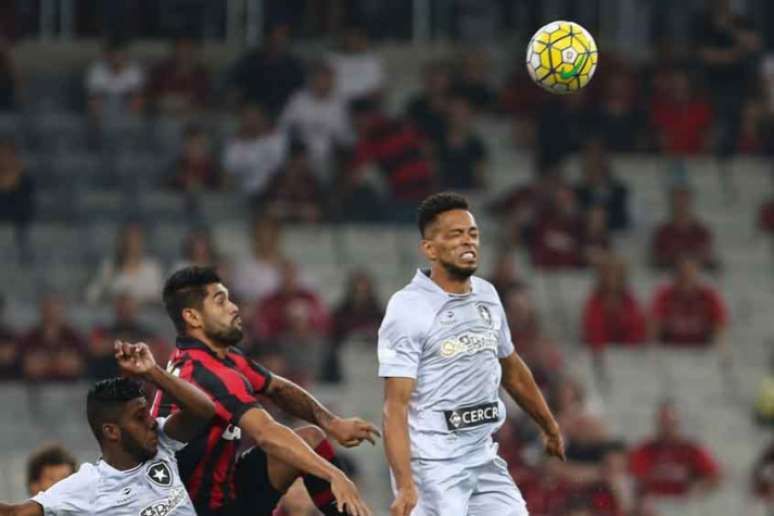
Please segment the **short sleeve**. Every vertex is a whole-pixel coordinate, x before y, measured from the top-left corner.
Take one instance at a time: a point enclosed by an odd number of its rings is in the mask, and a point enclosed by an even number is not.
[[[79,471],[55,484],[47,490],[36,495],[31,499],[43,507],[44,516],[64,516],[86,514],[93,514],[92,498],[93,490],[97,475],[95,467],[91,464],[83,464]]]
[[[270,384],[272,376],[271,372],[256,362],[244,356],[241,350],[234,348],[230,355],[239,370],[249,382],[256,393],[260,394],[266,391]]]
[[[424,338],[422,326],[417,318],[417,312],[427,313],[423,310],[417,310],[407,299],[394,296],[388,304],[385,316],[378,333],[378,353],[379,377],[401,377],[416,378],[423,346]]]
[[[188,379],[205,391],[215,403],[216,415],[231,424],[237,425],[242,416],[250,408],[259,407],[253,388],[239,371],[223,368],[210,368],[198,360],[191,360],[186,364],[181,372],[181,378]]]
[[[514,351],[514,346],[506,314],[503,306],[499,303],[499,307],[501,314],[501,319],[499,333],[499,338],[497,356],[501,359],[510,356]]]
[[[159,430],[159,445],[173,454],[183,449],[186,445],[186,443],[171,438],[165,431],[165,425],[169,417],[160,417],[156,418]]]

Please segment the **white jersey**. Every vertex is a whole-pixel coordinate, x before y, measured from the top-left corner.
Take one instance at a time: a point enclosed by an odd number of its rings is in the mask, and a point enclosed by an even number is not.
[[[164,433],[163,428],[167,418],[158,418],[159,428],[159,440],[158,451],[155,457],[129,470],[119,471],[100,459],[96,464],[84,463],[77,472],[35,496],[31,499],[43,507],[45,516],[85,515],[138,516],[196,516],[195,510],[184,485],[179,476],[175,452],[183,448],[185,444],[172,439]]]
[[[449,459],[483,452],[489,459],[496,452],[491,436],[505,421],[505,407],[499,396],[501,369],[498,359],[508,357],[514,350],[503,307],[493,286],[483,279],[472,277],[472,290],[469,294],[457,295],[445,292],[422,271],[417,272],[411,283],[393,295],[388,304],[385,317],[379,331],[378,347],[379,377],[407,377],[416,379],[416,385],[409,404],[408,421],[412,459]]]

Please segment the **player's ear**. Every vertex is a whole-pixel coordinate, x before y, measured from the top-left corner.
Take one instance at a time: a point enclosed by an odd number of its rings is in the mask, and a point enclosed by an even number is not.
[[[201,315],[198,310],[191,308],[183,308],[182,314],[184,321],[192,328],[202,328],[202,320]]]
[[[437,253],[434,245],[432,241],[427,239],[422,239],[420,243],[420,248],[422,252],[426,259],[430,261],[434,261],[436,259]]]
[[[114,423],[103,423],[101,427],[103,441],[112,441],[116,442],[121,440],[120,429],[118,425]]]

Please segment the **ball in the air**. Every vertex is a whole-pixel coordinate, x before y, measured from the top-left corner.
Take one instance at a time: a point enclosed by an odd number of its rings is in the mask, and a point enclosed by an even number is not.
[[[565,94],[579,90],[589,83],[597,67],[598,53],[595,41],[587,30],[575,22],[561,20],[552,22],[540,28],[532,37],[527,47],[526,64],[529,75],[539,86],[552,93]]]

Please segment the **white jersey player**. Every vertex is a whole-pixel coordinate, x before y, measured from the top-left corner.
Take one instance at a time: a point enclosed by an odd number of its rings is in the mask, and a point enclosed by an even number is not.
[[[391,469],[395,500],[391,507],[392,516],[502,515],[519,516],[528,514],[523,498],[512,480],[491,436],[504,422],[506,414],[498,393],[500,386],[533,418],[543,431],[547,453],[564,459],[564,447],[558,426],[527,367],[515,352],[504,311],[494,287],[484,280],[473,276],[478,264],[479,231],[464,197],[449,193],[432,195],[419,206],[418,215],[423,251],[431,266],[428,271],[418,271],[411,283],[391,297],[379,334],[378,351],[379,375],[385,378],[384,434],[386,455]]]
[[[100,515],[123,516],[195,516],[196,512],[178,472],[175,454],[206,425],[215,413],[214,403],[195,386],[171,375],[157,366],[146,344],[116,343],[116,355],[123,371],[150,381],[175,399],[181,410],[166,418],[152,419],[139,382],[129,378],[114,378],[98,382],[89,392],[87,399],[87,418],[102,451],[102,458],[95,464],[84,464],[78,471],[22,504],[14,505],[0,504],[0,516],[92,516]]]

